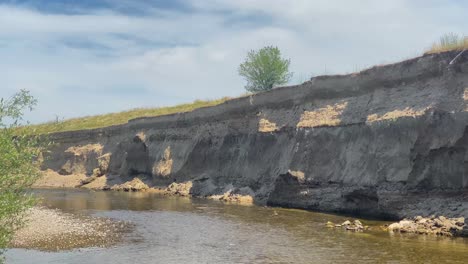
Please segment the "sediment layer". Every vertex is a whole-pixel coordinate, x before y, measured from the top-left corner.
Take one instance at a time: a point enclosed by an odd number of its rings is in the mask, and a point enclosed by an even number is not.
[[[126,124],[98,129],[58,133],[50,136],[57,143],[45,157],[42,168],[63,177],[92,177],[93,172],[104,175],[101,185],[110,184],[114,181],[128,181],[136,177],[145,178],[151,185],[164,187],[174,182],[191,182],[190,194],[197,196],[213,196],[227,193],[252,196],[255,203],[399,219],[412,216],[433,214],[468,218],[468,129],[468,53],[463,53],[452,66],[448,63],[457,55],[454,51],[420,57],[391,65],[379,66],[357,73],[348,75],[315,77],[301,85],[280,88],[267,92],[231,100],[220,105],[172,115],[131,120]]]

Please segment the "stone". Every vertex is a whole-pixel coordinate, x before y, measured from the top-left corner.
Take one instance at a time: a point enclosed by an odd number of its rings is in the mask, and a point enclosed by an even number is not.
[[[340,225],[345,226],[351,225],[351,222],[348,220],[345,221]]]
[[[443,227],[444,226],[444,222],[443,222],[439,219],[435,219],[434,221],[434,225],[437,227]]]
[[[100,168],[97,168],[93,169],[92,177],[93,176],[98,177],[103,175]]]
[[[130,192],[141,191],[149,189],[149,186],[143,182],[138,178],[135,178],[132,180],[119,185],[113,185],[115,186],[111,187],[111,190],[120,191]]]
[[[402,229],[403,228],[407,228],[413,226],[413,222],[409,220],[403,219],[405,220],[400,221],[399,223]]]
[[[326,226],[332,228],[343,228],[344,230],[353,231],[361,231],[369,229],[369,227],[368,226],[364,227],[362,223],[358,220],[354,220],[352,223],[350,220],[346,220],[341,224],[335,224],[329,221],[327,222]]]
[[[428,230],[423,228],[418,228],[416,232],[419,234],[427,234],[428,232]]]
[[[416,220],[418,224],[423,224],[423,225],[427,223],[428,219],[424,218],[420,217],[422,218]]]
[[[174,182],[167,187],[166,191],[172,194],[183,196],[189,196],[190,194],[191,189],[193,185],[191,181],[187,182],[180,183]]]
[[[97,176],[93,175],[93,176],[88,177],[80,181],[80,184],[77,186],[75,187],[82,187],[82,186],[90,183],[94,181],[95,179],[96,181]]]
[[[388,228],[389,231],[397,231],[401,229],[401,227],[399,223],[393,223],[389,225]]]
[[[460,218],[455,218],[455,225],[460,226],[460,227],[465,225],[465,218],[463,217],[458,217]]]
[[[457,218],[448,218],[444,216],[435,217],[431,216],[428,218],[420,217],[416,217],[412,220],[404,219],[400,222],[391,224],[388,228],[389,231],[398,231],[402,233],[432,234],[446,236],[463,236],[463,229],[465,226],[463,217]]]
[[[362,226],[362,223],[358,220],[354,220],[353,224],[357,226]]]

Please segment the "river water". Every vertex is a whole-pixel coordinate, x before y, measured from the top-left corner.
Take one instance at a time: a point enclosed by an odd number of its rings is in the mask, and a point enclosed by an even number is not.
[[[43,198],[43,204],[51,208],[59,208],[69,212],[108,217],[132,222],[136,226],[134,232],[127,234],[123,242],[111,248],[91,248],[60,252],[42,252],[34,250],[11,249],[6,252],[7,263],[80,263],[229,263],[468,263],[468,239],[412,235],[391,234],[377,230],[384,222],[361,219],[363,223],[374,227],[375,231],[360,233],[349,232],[339,229],[324,228],[327,221],[339,223],[349,218],[333,215],[299,210],[236,205],[203,199],[193,199],[181,197],[166,197],[154,194],[51,189],[37,191],[38,195]]]

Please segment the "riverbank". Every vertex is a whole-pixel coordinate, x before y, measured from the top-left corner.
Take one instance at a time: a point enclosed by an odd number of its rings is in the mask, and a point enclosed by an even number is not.
[[[468,217],[468,168],[468,53],[464,53],[454,63],[450,64],[459,51],[428,55],[389,65],[377,66],[361,72],[345,75],[315,77],[301,85],[277,88],[267,92],[230,100],[212,107],[201,108],[188,112],[133,119],[124,124],[95,129],[55,133],[47,135],[54,143],[44,157],[41,169],[56,172],[55,179],[49,178],[50,185],[65,185],[64,181],[72,180],[86,188],[94,188],[101,185],[111,189],[134,189],[131,185],[121,185],[138,178],[149,187],[168,188],[172,183],[190,185],[188,193],[195,197],[234,198],[238,195],[250,195],[255,204],[335,213],[394,221],[417,216],[442,215],[449,218]],[[172,186],[179,193],[180,187]]]
[[[26,221],[25,226],[16,232],[10,246],[12,248],[16,248],[35,249],[45,251],[54,251],[69,250],[77,248],[94,247],[108,247],[116,244],[122,241],[123,235],[131,230],[132,226],[128,223],[121,221],[115,221],[111,219],[86,216],[67,213],[57,209],[50,209],[43,207],[34,207],[27,212]]]
[[[87,189],[105,191],[144,192],[158,194],[166,196],[175,196],[190,197],[193,184],[191,181],[180,183],[175,182],[166,187],[156,187],[151,185],[151,180],[146,177],[136,177],[128,181],[124,181],[119,177],[109,177],[105,175],[89,177],[76,175],[70,177],[68,182],[63,181],[64,177],[52,171],[49,171],[44,174],[45,179],[39,182],[42,184],[62,182],[66,187]],[[382,226],[381,229],[394,233],[412,233],[426,235],[464,237],[468,237],[468,224],[466,224],[464,217],[448,218],[442,215],[437,217],[433,215],[424,216],[416,216],[410,219],[405,218],[400,221],[387,226]],[[245,205],[254,205],[254,199],[252,194],[245,190],[235,188],[231,185],[222,190],[221,194],[199,197],[207,199],[218,200],[223,202],[240,204]],[[349,225],[338,225],[327,223],[328,227],[333,226],[346,227],[345,230],[357,230],[361,231],[366,230],[358,225],[353,226]],[[77,181],[80,184],[76,185]]]
[[[302,210],[266,207],[260,206],[242,206],[232,203],[222,203],[207,199],[167,196],[145,192],[92,191],[74,188],[76,189],[42,189],[33,191],[49,208],[59,208],[68,212],[90,214],[133,223],[136,229],[130,234],[126,235],[124,241],[108,248],[96,248],[54,252],[46,252],[34,250],[13,249],[6,252],[6,263],[22,264],[39,263],[175,263],[325,263],[465,263],[468,250],[468,239],[459,238],[392,233],[381,231],[379,227],[390,222],[357,218],[365,226],[369,226],[370,230],[355,232],[325,226],[325,222],[343,223],[346,219],[357,220],[353,217],[313,212]]]
[[[145,176],[137,177],[127,181],[118,176],[96,175],[89,177],[83,174],[73,174],[65,177],[51,170],[42,171],[42,176],[34,185],[35,188],[79,188],[102,191],[144,192],[155,193],[163,195],[190,196],[193,185],[191,181],[180,183],[172,183],[165,187],[153,186],[151,179]],[[253,205],[254,201],[253,194],[246,190],[236,188],[231,185],[224,188],[220,193],[215,195],[200,196],[198,197],[245,205]]]

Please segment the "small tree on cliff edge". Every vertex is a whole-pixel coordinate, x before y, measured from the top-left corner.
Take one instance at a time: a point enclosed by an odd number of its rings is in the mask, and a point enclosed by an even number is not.
[[[289,71],[290,59],[282,59],[280,51],[277,47],[267,46],[258,51],[252,50],[248,52],[246,60],[238,67],[239,74],[245,78],[247,82],[245,89],[250,92],[260,92],[269,90],[277,86],[285,84],[289,81],[292,75]]]
[[[14,231],[22,225],[25,211],[34,204],[35,200],[27,191],[37,178],[38,174],[37,161],[36,161],[40,151],[36,137],[27,135],[27,129],[17,129],[22,121],[23,111],[27,109],[31,110],[37,101],[26,91],[23,90],[9,99],[0,99],[0,263],[2,263],[2,255],[3,251],[8,245],[12,237]]]

